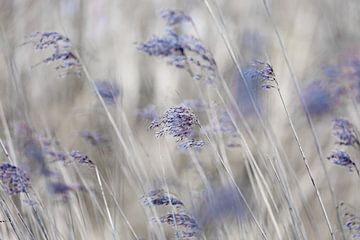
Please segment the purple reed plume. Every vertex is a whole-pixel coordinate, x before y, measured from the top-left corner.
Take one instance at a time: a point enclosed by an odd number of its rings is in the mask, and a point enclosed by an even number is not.
[[[200,228],[196,220],[191,216],[185,212],[181,211],[176,213],[175,212],[169,213],[159,218],[160,223],[166,223],[173,227],[174,227],[178,228],[178,232],[175,234],[185,237],[185,236],[189,237],[193,237],[194,236],[199,232]]]
[[[358,145],[359,147],[360,143],[358,137],[352,124],[348,120],[340,118],[338,118],[333,120],[333,134],[336,138],[337,136],[338,141],[337,143],[341,145],[351,146]]]
[[[336,151],[335,151],[327,158],[331,161],[336,165],[348,167],[351,172],[353,167],[354,167],[359,174],[356,164],[351,160],[349,153],[348,155],[344,150],[338,150]]]
[[[182,11],[180,10],[163,10],[160,12],[160,16],[166,21],[169,26],[173,26],[178,24],[182,22],[190,22],[193,20]]]
[[[98,131],[84,130],[83,130],[80,132],[80,136],[90,143],[95,146],[99,145],[107,141],[106,140]]]
[[[151,56],[155,56],[167,59],[167,63],[181,69],[185,69],[191,76],[193,78],[197,80],[204,79],[210,83],[214,81],[217,73],[217,65],[211,53],[206,48],[201,41],[192,36],[177,34],[173,29],[166,29],[166,34],[163,36],[154,36],[148,41],[138,44],[137,49]]]
[[[177,146],[180,150],[187,151],[191,150],[198,151],[199,151],[204,147],[205,143],[204,141],[200,140],[192,139],[188,139],[190,140],[185,140],[185,141],[178,144]]]
[[[338,206],[343,213],[342,212],[344,223],[344,227],[351,232],[353,238],[357,239],[360,238],[360,217],[352,212],[350,208],[344,202],[340,202],[340,203]]]
[[[86,155],[76,150],[74,150],[70,152],[70,157],[71,157],[73,161],[80,163],[78,164],[83,164],[88,166],[90,167],[94,167],[95,165],[91,159]]]
[[[251,71],[247,72],[247,77],[254,80],[259,81],[262,83],[262,87],[266,89],[274,88],[278,88],[278,84],[275,77],[275,74],[271,65],[268,63],[257,60],[251,65],[255,68],[252,69],[250,68]]]
[[[60,51],[60,48],[63,49],[71,48],[71,43],[69,38],[60,34],[56,32],[35,32],[26,37],[30,40],[24,43],[25,44],[31,43],[34,45],[34,49],[37,50],[44,50],[51,47],[55,49],[56,51]]]
[[[195,125],[199,125],[197,118],[190,108],[183,106],[170,107],[158,120],[153,120],[149,127],[151,129],[156,129],[154,128],[160,129],[156,133],[157,136],[162,136],[167,134],[177,139],[177,141],[182,141],[183,139],[191,137],[193,134],[194,129],[193,129]]]
[[[75,74],[80,75],[79,67],[81,66],[79,61],[77,57],[69,50],[71,47],[71,43],[68,37],[62,35],[56,32],[36,32],[26,37],[30,40],[23,44],[27,44],[32,43],[35,50],[44,50],[51,49],[52,51],[49,57],[46,58],[40,62],[32,66],[32,68],[37,66],[41,64],[52,63],[57,63],[55,69],[59,71],[61,70],[65,70],[65,75],[68,73],[66,70],[71,69],[75,69]],[[60,72],[60,76],[64,76],[64,73]]]
[[[158,218],[153,218],[153,221],[163,223],[169,224],[171,226],[176,229],[176,235],[182,239],[190,239],[198,233],[200,229],[198,224],[195,219],[184,211],[184,206],[183,202],[178,199],[174,194],[169,193],[163,189],[156,189],[143,196],[142,198],[143,204],[150,207],[153,206],[169,206],[171,205],[176,207],[172,213],[168,213]]]
[[[97,80],[95,83],[96,88],[101,96],[105,102],[105,103],[110,105],[116,103],[116,98],[119,97],[120,93],[118,86],[113,82],[112,82]]]
[[[159,206],[163,205],[167,206],[168,205],[179,206],[183,206],[183,203],[173,194],[167,192],[163,189],[156,189],[158,190],[153,190],[151,191],[147,194],[142,197],[142,199],[143,203],[147,206]]]
[[[30,180],[26,173],[21,169],[15,166],[8,163],[4,163],[0,165],[0,180],[4,191],[10,195],[22,193],[21,192],[27,193],[29,188],[30,188]]]

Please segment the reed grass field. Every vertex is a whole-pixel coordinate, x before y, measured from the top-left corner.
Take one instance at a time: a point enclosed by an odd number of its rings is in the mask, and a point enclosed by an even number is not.
[[[360,3],[356,0],[287,1],[283,0],[73,0],[0,0],[0,240],[109,240],[226,240],[281,240],[337,240],[360,239],[360,48],[359,41]]]

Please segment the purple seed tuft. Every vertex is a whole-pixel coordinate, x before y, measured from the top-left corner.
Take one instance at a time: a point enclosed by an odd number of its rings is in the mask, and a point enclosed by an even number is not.
[[[27,193],[29,188],[30,188],[30,180],[26,173],[21,169],[11,164],[7,163],[4,163],[0,165],[0,180],[3,188],[5,192],[11,195],[16,194],[18,194],[22,192]]]
[[[333,134],[336,138],[337,136],[338,141],[337,143],[341,145],[351,146],[356,145],[360,145],[360,143],[358,137],[352,124],[352,123],[345,119],[339,118],[333,120]]]
[[[335,164],[340,166],[344,166],[349,168],[350,171],[352,171],[352,168],[356,168],[356,167],[355,163],[351,160],[350,155],[348,154],[343,150],[339,150],[335,151],[327,158]]]
[[[162,136],[167,134],[177,139],[178,142],[193,135],[193,130],[194,126],[199,124],[197,118],[190,108],[182,106],[170,107],[162,116],[161,116],[159,120],[153,120],[149,127],[151,129],[157,128],[160,130],[155,134],[158,136]]]
[[[142,197],[143,202],[146,206],[150,206],[169,205],[181,205],[182,207],[183,203],[179,200],[178,200],[176,196],[170,193],[168,193],[164,190],[162,189],[159,189],[151,191],[150,192]]]
[[[94,167],[94,163],[93,162],[88,156],[84,154],[79,151],[75,150],[74,150],[70,152],[70,157],[71,157],[73,161],[80,163],[78,164],[83,164],[88,166],[90,167]]]

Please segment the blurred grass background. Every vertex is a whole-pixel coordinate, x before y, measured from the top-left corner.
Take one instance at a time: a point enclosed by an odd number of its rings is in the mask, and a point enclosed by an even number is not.
[[[106,193],[116,230],[116,239],[131,239],[132,236],[111,195],[116,199],[136,232],[141,239],[159,239],[150,233],[155,224],[150,224],[140,201],[141,196],[150,189],[166,185],[182,199],[189,210],[198,211],[204,205],[202,197],[204,186],[191,158],[197,158],[214,188],[221,189],[225,184],[214,163],[217,157],[210,149],[191,156],[176,149],[175,140],[170,138],[155,139],[153,131],[147,131],[149,123],[139,118],[138,111],[150,104],[156,105],[160,112],[187,99],[199,99],[201,90],[186,73],[167,65],[164,61],[147,56],[137,50],[136,43],[164,33],[165,23],[158,15],[162,9],[180,9],[192,17],[203,43],[214,55],[220,71],[248,121],[257,141],[248,143],[268,185],[259,184],[259,173],[254,172],[254,168],[244,147],[225,149],[220,155],[226,155],[236,180],[269,233],[270,239],[292,239],[287,206],[272,170],[266,161],[277,158],[273,148],[268,142],[253,111],[233,62],[206,6],[202,1],[180,0],[176,1],[84,0],[37,1],[1,0],[0,5],[1,48],[0,69],[0,100],[4,115],[0,136],[9,142],[14,140],[15,122],[26,121],[36,132],[47,134],[57,139],[65,150],[78,149],[88,154],[98,167],[109,188]],[[336,1],[279,1],[268,1],[272,16],[282,38],[294,73],[302,89],[315,80],[321,80],[326,86],[330,86],[323,73],[323,67],[328,64],[337,65],[341,56],[358,52],[358,27],[360,6],[356,0]],[[336,234],[340,238],[340,227],[336,218],[336,211],[320,161],[313,138],[272,24],[261,1],[219,1],[210,1],[216,8],[216,16],[222,16],[227,33],[244,70],[253,60],[262,59],[271,63],[303,146]],[[46,191],[46,178],[30,174],[34,189],[42,203],[42,211],[59,230],[60,238],[53,229],[50,239],[111,239],[111,231],[95,174],[92,170],[75,168],[52,162],[51,167],[61,174],[60,179],[66,183],[86,185],[93,193],[73,193],[69,202],[64,203]],[[308,239],[330,239],[322,213],[292,134],[283,108],[276,92],[261,90],[255,85],[263,119],[268,127],[273,129],[282,159],[277,162],[287,161],[294,171],[286,170],[288,182]],[[68,76],[60,79],[52,66],[41,65],[31,70],[32,65],[42,60],[47,54],[35,51],[28,45],[21,46],[26,36],[35,31],[56,31],[68,36],[92,79],[109,80],[118,84],[121,93],[116,105],[108,108],[116,121],[127,147],[122,146],[92,88],[84,76]],[[355,126],[359,126],[359,120],[352,102],[346,98],[330,110],[312,117],[324,156],[328,155],[334,144],[331,134],[331,121],[334,117],[343,116],[351,119]],[[237,216],[237,221],[228,217],[204,227],[206,239],[260,239],[260,235],[250,220]],[[359,188],[357,175],[325,161],[337,201],[343,200],[355,206],[359,204]],[[88,144],[78,134],[84,129],[98,130],[109,140],[99,148]],[[275,202],[271,204],[279,229],[277,234],[263,201],[263,192]],[[2,239],[16,239],[4,222],[0,226]],[[181,25],[181,31],[194,34],[191,25]],[[14,199],[15,203],[28,215],[32,212]],[[199,113],[201,122],[208,122],[205,114]],[[213,91],[213,101],[218,104],[219,100]],[[14,157],[21,158],[15,146]],[[139,180],[133,170],[138,168]],[[6,134],[6,121],[10,134]],[[260,186],[271,191],[259,190]],[[166,239],[173,237],[169,232]]]

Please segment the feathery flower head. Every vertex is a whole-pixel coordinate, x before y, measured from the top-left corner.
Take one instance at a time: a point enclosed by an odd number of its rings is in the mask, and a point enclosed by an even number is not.
[[[4,163],[0,165],[0,180],[4,191],[10,195],[17,194],[22,192],[26,193],[30,187],[30,180],[26,173],[21,169],[15,166],[8,163]]]
[[[35,51],[36,50],[43,50],[52,47],[56,50],[59,50],[59,48],[69,48],[71,47],[71,43],[69,38],[56,32],[35,32],[26,37],[30,39],[27,43],[26,41],[25,44],[29,43],[33,43]]]
[[[88,156],[84,154],[79,151],[75,150],[72,150],[70,153],[70,158],[71,156],[72,160],[78,162],[79,164],[83,164],[88,166],[90,167],[94,167],[94,163],[93,162]]]
[[[149,40],[145,42],[138,44],[138,50],[142,51],[150,56],[164,57],[168,57],[170,59],[178,59],[180,64],[181,55],[185,61],[184,49],[181,44],[180,37],[176,32],[168,28],[165,35],[160,37],[158,36],[154,36]],[[184,62],[178,66],[175,64],[171,64],[180,68],[184,68]],[[173,60],[168,63],[174,63],[177,62]]]
[[[352,124],[352,123],[345,119],[339,118],[333,120],[333,135],[337,137],[338,139],[338,144],[343,145],[349,146],[354,145],[359,145],[360,143],[358,137]]]
[[[166,223],[173,227],[179,228],[177,233],[176,234],[181,236],[182,237],[192,237],[196,235],[199,232],[200,228],[196,220],[191,216],[184,211],[179,211],[181,212],[172,212],[160,217],[159,220],[162,223]]]
[[[185,140],[185,141],[178,144],[177,147],[182,150],[186,151],[190,150],[199,151],[204,147],[205,143],[204,141],[200,140],[192,139],[188,139],[190,140]]]
[[[166,134],[175,137],[179,141],[192,136],[194,126],[199,124],[197,118],[190,108],[183,106],[175,106],[177,107],[172,107],[167,110],[160,118],[160,119],[152,121],[149,128],[152,129],[157,128],[160,130],[155,134],[158,136],[162,136]]]
[[[81,74],[78,68],[81,66],[78,58],[69,50],[71,47],[71,43],[69,38],[60,34],[56,32],[36,32],[26,37],[31,39],[23,44],[32,43],[35,50],[44,50],[52,48],[52,52],[50,56],[35,64],[31,66],[33,68],[41,64],[45,64],[53,62],[57,64],[55,68],[57,71],[65,70],[66,73],[60,72],[60,76],[64,76],[64,75],[68,74],[67,69],[75,69],[73,73],[79,75]]]
[[[178,24],[182,22],[190,22],[193,20],[182,11],[180,10],[163,10],[160,12],[160,16],[166,21],[169,26],[173,26]]]
[[[147,206],[151,206],[168,205],[179,206],[183,206],[183,203],[173,194],[167,192],[163,189],[157,189],[151,191],[147,194],[142,197],[143,203]]]
[[[216,63],[212,55],[205,47],[201,41],[192,36],[177,34],[173,29],[166,29],[166,34],[163,36],[154,36],[148,41],[138,44],[138,50],[142,51],[150,56],[155,56],[165,58],[167,59],[167,63],[181,69],[186,69],[195,80],[204,79],[211,83],[216,77],[217,67]]]
[[[248,72],[246,73],[248,78],[253,79],[259,81],[262,83],[262,87],[266,89],[275,88],[279,87],[278,86],[272,66],[268,63],[257,60],[251,65],[255,68],[250,68]]]
[[[106,104],[115,104],[116,100],[116,99],[120,94],[120,93],[119,89],[115,83],[106,81],[97,80],[95,83],[96,88],[98,91],[101,97],[102,97]]]
[[[45,63],[45,64],[53,62],[58,62],[58,64],[55,68],[56,70],[67,69],[78,67],[80,67],[79,61],[75,55],[72,52],[68,51],[64,51],[62,52],[56,52],[54,53],[50,56],[46,58],[39,63],[35,65],[33,65],[33,67],[37,66],[39,64]]]
[[[340,202],[340,203],[338,206],[342,212],[342,215],[344,223],[344,227],[351,232],[352,236],[352,238],[356,238],[354,239],[360,238],[360,217],[357,215],[353,213],[348,205],[343,202]]]
[[[339,150],[335,151],[327,158],[335,164],[338,165],[348,167],[351,172],[353,167],[357,168],[356,167],[355,163],[351,160],[350,155],[348,154],[343,150]]]

